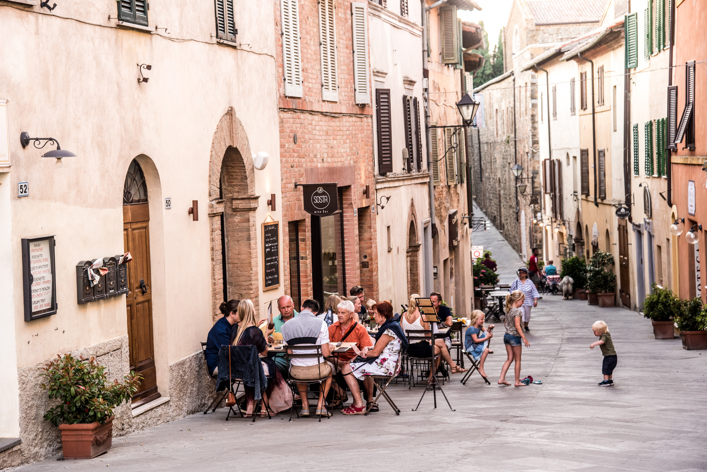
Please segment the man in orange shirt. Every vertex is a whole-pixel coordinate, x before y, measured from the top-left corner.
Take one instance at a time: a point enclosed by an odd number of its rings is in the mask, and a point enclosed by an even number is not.
[[[329,328],[329,338],[331,343],[346,342],[355,342],[359,351],[367,350],[373,346],[372,340],[364,326],[355,321],[355,309],[353,303],[348,300],[344,300],[337,305],[337,311],[338,321],[332,324]],[[342,388],[346,388],[346,384],[340,373],[338,373],[334,387],[339,397],[333,404],[335,406],[340,406],[346,401],[345,392]],[[338,355],[336,359],[337,367],[337,372],[340,371],[341,366],[350,363],[357,355],[354,349],[351,349],[346,352]]]

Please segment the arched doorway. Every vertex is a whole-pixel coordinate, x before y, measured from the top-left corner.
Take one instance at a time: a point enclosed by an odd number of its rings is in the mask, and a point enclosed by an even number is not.
[[[251,299],[259,312],[259,288],[257,258],[257,239],[255,213],[258,206],[259,197],[255,195],[254,172],[248,140],[241,122],[235,115],[234,111],[231,107],[218,123],[212,143],[210,165],[210,197],[209,220],[211,236],[212,264],[212,314],[215,321],[220,316],[219,307],[222,301],[233,299]]]
[[[128,293],[126,297],[130,362],[130,369],[142,375],[143,378],[137,391],[132,400],[134,406],[152,401],[160,396],[158,392],[153,339],[152,295],[149,220],[148,191],[143,170],[134,158],[129,167],[124,184],[123,199],[124,249],[132,255],[132,261],[128,266]]]
[[[416,294],[420,293],[420,275],[419,255],[420,243],[418,242],[416,225],[414,220],[409,223],[407,253],[407,295]]]

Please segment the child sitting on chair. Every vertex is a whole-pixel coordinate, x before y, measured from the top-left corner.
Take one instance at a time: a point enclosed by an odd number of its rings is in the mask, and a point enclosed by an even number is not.
[[[470,326],[466,329],[465,338],[465,349],[471,355],[475,362],[478,362],[478,370],[481,376],[487,378],[484,368],[484,363],[488,354],[493,353],[488,348],[490,340],[493,336],[492,330],[494,329],[494,325],[489,325],[488,331],[483,325],[485,320],[485,314],[479,310],[474,310],[471,315],[470,322]]]

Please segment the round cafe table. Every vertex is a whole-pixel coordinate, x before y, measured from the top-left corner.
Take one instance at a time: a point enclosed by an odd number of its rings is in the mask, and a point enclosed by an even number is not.
[[[492,318],[496,318],[500,323],[501,319],[501,316],[506,316],[503,308],[507,295],[511,292],[503,290],[497,290],[489,292],[489,296],[497,300],[497,304],[488,311],[486,315],[486,321],[490,321]]]

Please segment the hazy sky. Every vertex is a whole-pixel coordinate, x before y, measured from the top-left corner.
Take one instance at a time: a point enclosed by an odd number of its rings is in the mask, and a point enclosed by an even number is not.
[[[504,27],[509,15],[513,0],[475,0],[482,7],[481,11],[475,10],[471,12],[464,11],[460,12],[459,17],[465,20],[472,21],[476,23],[483,21],[490,43],[489,48],[492,52],[493,46],[497,43],[499,31]]]

